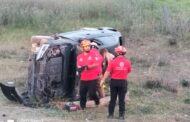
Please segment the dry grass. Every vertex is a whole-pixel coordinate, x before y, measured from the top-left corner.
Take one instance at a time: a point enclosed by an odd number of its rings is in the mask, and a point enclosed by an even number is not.
[[[130,85],[129,83],[130,98],[131,100],[126,104],[127,110],[126,116],[128,121],[134,122],[143,121],[141,122],[154,121],[172,122],[175,121],[188,121],[190,116],[186,107],[188,106],[187,101],[189,97],[188,87],[187,89],[182,88],[179,83],[182,79],[189,80],[189,53],[189,49],[178,46],[172,46],[168,45],[168,37],[151,37],[147,38],[135,39],[131,38],[126,44],[128,52],[127,57],[133,60],[133,68],[132,72],[129,76]],[[40,120],[42,119],[51,122],[54,120],[63,121],[61,120],[72,121],[107,121],[106,117],[107,115],[107,109],[105,106],[104,108],[88,109],[83,112],[80,111],[71,113],[67,113],[66,111],[53,108],[46,109],[44,108],[40,108],[36,109],[26,108],[16,104],[13,104],[7,100],[3,97],[0,98],[1,113],[5,113],[9,117],[18,119],[17,113],[22,111],[23,115],[19,115],[19,118],[28,119],[36,119]],[[29,51],[30,46],[28,41],[21,40],[17,43],[9,41],[2,43],[1,47],[1,52],[7,53],[10,57],[6,58],[0,57],[0,82],[10,80],[16,81],[16,86],[23,87],[27,77],[27,55]],[[142,86],[149,80],[159,81],[163,84],[161,88],[147,89]],[[116,118],[118,113],[118,106],[116,109]],[[36,114],[39,114],[38,118]],[[1,96],[3,96],[1,92]]]
[[[172,46],[168,45],[168,38],[162,38],[158,37],[160,38],[151,38],[135,40],[131,39],[131,41],[127,42],[128,52],[129,58],[132,59],[133,64],[132,81],[137,82],[144,82],[150,80],[156,81],[160,81],[163,86],[170,91],[177,92],[180,87],[180,81],[184,79],[183,78],[187,80],[190,79],[189,72],[190,74],[190,70],[187,70],[190,68],[190,64],[188,60],[190,60],[189,56],[190,52],[190,50],[185,48],[186,47],[180,47]]]
[[[22,82],[26,80],[27,76],[27,60],[29,52],[28,49],[30,47],[27,47],[25,42],[17,42],[19,43],[13,42],[3,42],[2,44],[1,42],[0,55],[0,81],[2,82],[7,81],[11,81]]]
[[[189,13],[185,11],[180,11],[181,8],[176,9],[169,5],[170,14],[164,17],[164,12],[160,13],[162,10],[160,4],[155,4],[154,0],[144,0],[140,1],[122,0],[119,3],[114,0],[100,0],[96,1],[92,0],[88,1],[84,0],[77,1],[71,0],[64,2],[60,0],[56,2],[52,0],[47,1],[28,0],[30,1],[18,0],[16,4],[15,1],[7,0],[8,1],[1,0],[0,9],[0,26],[0,82],[10,81],[16,81],[18,87],[22,87],[27,77],[27,57],[29,52],[30,46],[29,40],[32,35],[39,34],[49,34],[60,31],[68,31],[85,26],[113,26],[121,30],[126,37],[126,46],[128,51],[127,56],[133,63],[132,72],[129,76],[129,81],[130,101],[126,104],[127,110],[127,121],[134,122],[179,122],[190,122],[189,104],[190,94],[189,87],[185,88],[181,87],[180,81],[185,80],[190,81],[190,61],[190,45],[189,41],[190,37],[189,32]],[[33,109],[24,107],[20,105],[9,102],[0,91],[0,121],[8,118],[19,119],[32,119],[43,120],[48,122],[59,121],[109,121],[106,119],[107,113],[107,107],[102,108],[88,109],[85,111],[80,111],[68,113],[66,111],[53,108],[46,109],[42,108]],[[142,86],[148,81],[157,81],[161,83],[161,87],[159,88],[147,89]],[[167,22],[172,18],[171,26],[167,26]],[[160,32],[166,34],[172,34],[169,36],[159,35]],[[116,110],[116,117],[118,113],[118,107]],[[2,117],[3,113],[7,115],[6,117]],[[11,4],[12,9],[8,6],[6,6]]]
[[[167,56],[169,55],[163,57],[164,62],[167,62],[166,65],[160,67],[155,61],[159,62],[158,61],[152,57],[153,53],[155,55],[161,53],[156,53],[157,49],[155,47],[160,48],[160,46],[156,46],[156,44],[153,44],[153,47],[149,47],[149,45],[144,46],[142,51],[138,44],[135,46],[136,42],[132,42],[128,45],[128,56],[134,56],[137,61],[139,56],[141,60],[134,63],[133,66],[133,71],[129,78],[130,83],[129,85],[130,97],[130,101],[126,104],[127,110],[127,121],[134,122],[142,121],[143,122],[170,122],[181,121],[185,122],[190,120],[189,116],[188,109],[185,109],[188,105],[183,101],[190,97],[189,96],[188,89],[179,89],[177,95],[163,88],[153,89],[146,89],[141,85],[149,79],[156,80],[161,78],[170,79],[171,75],[163,75],[166,74],[171,74],[176,72],[170,72],[173,70],[163,70],[166,68],[172,68],[172,65],[168,61]],[[81,122],[86,121],[101,121],[99,122],[109,121],[106,119],[107,113],[107,107],[98,108],[92,109],[88,109],[84,111],[80,111],[69,113],[63,110],[52,108],[44,109],[46,108],[39,108],[35,109],[29,108],[24,107],[17,104],[13,104],[3,97],[0,97],[0,103],[1,109],[0,114],[7,114],[3,119],[12,118],[18,120],[42,120],[46,122],[52,122],[56,120],[61,122],[62,121],[77,121]],[[12,80],[17,79],[18,83],[19,82],[24,82],[24,80],[18,80],[19,79],[26,78],[27,68],[27,62],[21,62],[20,63],[21,59],[16,59],[13,57],[9,58],[3,59],[0,60],[1,68],[0,67],[1,75],[1,80]],[[154,43],[147,39],[143,41],[137,43],[147,43],[151,44]],[[152,64],[148,66],[144,65],[144,60]],[[170,86],[178,82],[173,81],[167,84]],[[118,107],[116,107],[116,118],[118,114]],[[143,57],[143,54],[147,54],[151,56]],[[140,53],[135,53],[137,50],[141,52],[141,56]],[[143,63],[143,65],[139,65],[135,63]],[[183,77],[179,75],[178,78]],[[163,50],[164,48],[163,44],[162,46]],[[112,121],[118,121],[116,119]],[[182,70],[179,68],[180,72]],[[18,113],[23,113],[19,115]],[[172,77],[172,79],[176,79]],[[0,96],[2,96],[1,92]],[[15,54],[18,55],[18,53]],[[177,57],[176,60],[177,63]]]
[[[131,35],[135,37],[142,37],[154,35],[158,33],[167,34],[171,34],[175,38],[180,38],[184,40],[189,32],[189,26],[190,28],[189,19],[189,7],[187,7],[185,1],[189,0],[183,0],[180,4],[181,6],[172,6],[171,3],[178,5],[179,2],[164,3],[163,0],[157,0],[159,1],[151,0],[132,0],[121,0],[116,2],[115,0],[88,0],[90,1],[82,0],[68,0],[64,2],[61,0],[57,0],[55,3],[54,0],[18,0],[14,1],[10,0],[0,0],[0,25],[5,26],[12,26],[15,28],[20,28],[27,27],[35,29],[36,31],[47,32],[51,32],[66,31],[70,29],[75,29],[79,27],[86,26],[112,26],[126,32]]]

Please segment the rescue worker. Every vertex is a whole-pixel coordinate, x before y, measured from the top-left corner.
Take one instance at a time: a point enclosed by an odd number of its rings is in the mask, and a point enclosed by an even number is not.
[[[97,70],[98,64],[96,58],[97,60],[97,56],[94,53],[90,51],[91,49],[91,42],[87,39],[83,39],[80,44],[80,45],[83,50],[83,52],[77,56],[77,66],[78,70],[80,73],[80,103],[81,109],[84,109],[86,107],[87,97],[87,92],[89,96],[89,98],[94,100],[96,105],[99,105],[99,98],[96,93],[96,86],[98,78],[98,74]]]
[[[98,67],[97,68],[98,72],[97,70],[98,74],[98,78],[99,76],[97,83],[97,91],[100,98],[106,97],[105,96],[105,94],[103,86],[100,86],[100,81],[103,75],[102,74],[102,70],[103,58],[98,49],[99,49],[99,47],[97,43],[93,42],[91,42],[91,52],[93,52],[98,58],[97,57]]]
[[[120,119],[124,120],[125,110],[125,96],[127,89],[127,80],[126,80],[128,75],[131,71],[131,64],[129,60],[125,59],[124,55],[126,54],[126,48],[122,46],[119,46],[115,48],[116,57],[109,63],[105,73],[102,79],[100,84],[103,85],[103,84],[108,76],[111,75],[110,90],[111,97],[110,100],[108,108],[108,114],[109,112],[108,118],[113,118],[114,116],[114,112],[117,96],[119,97],[119,119]]]
[[[103,73],[104,74],[107,67],[110,61],[114,59],[115,56],[111,53],[105,48],[102,48],[100,51],[101,56],[102,54],[103,59],[103,63],[102,67]],[[124,99],[129,101],[130,100],[129,96],[129,92],[125,91],[127,92],[125,96],[126,98]],[[111,79],[109,78],[107,79],[105,79],[109,81]]]
[[[100,54],[101,54],[103,58],[103,62],[102,66],[103,70],[102,68],[103,72],[104,74],[106,69],[107,68],[108,64],[111,60],[113,60],[114,57],[116,57],[105,48],[103,48],[100,50]]]

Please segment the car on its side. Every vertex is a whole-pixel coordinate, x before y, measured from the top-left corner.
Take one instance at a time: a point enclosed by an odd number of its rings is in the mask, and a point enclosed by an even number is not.
[[[34,44],[39,46],[33,47],[35,51],[31,52],[29,60],[28,73],[28,79],[26,83],[27,89],[26,87],[26,91],[21,96],[22,103],[26,105],[28,104],[27,102],[34,98],[38,102],[44,103],[49,101],[51,99],[61,98],[66,96],[67,97],[74,97],[76,94],[76,90],[78,86],[78,82],[79,76],[77,75],[76,62],[76,57],[80,52],[79,41],[84,38],[88,39],[96,43],[99,47],[99,49],[105,48],[109,50],[109,52],[114,53],[114,48],[119,45],[123,45],[124,41],[122,36],[120,32],[113,28],[105,27],[98,28],[83,28],[79,30],[75,31],[67,32],[63,33],[59,33],[52,37],[45,38],[45,41],[42,39],[40,44],[35,44],[37,42],[32,42]]]

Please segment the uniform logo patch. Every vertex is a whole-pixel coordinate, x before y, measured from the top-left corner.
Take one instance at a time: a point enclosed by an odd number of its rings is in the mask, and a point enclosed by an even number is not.
[[[119,65],[121,67],[125,66],[124,65],[124,62],[120,62]]]

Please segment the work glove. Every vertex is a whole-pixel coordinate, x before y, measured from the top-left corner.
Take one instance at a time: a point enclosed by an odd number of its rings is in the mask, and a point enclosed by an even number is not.
[[[83,66],[77,69],[80,74],[83,70],[87,70],[88,68],[88,66]]]

